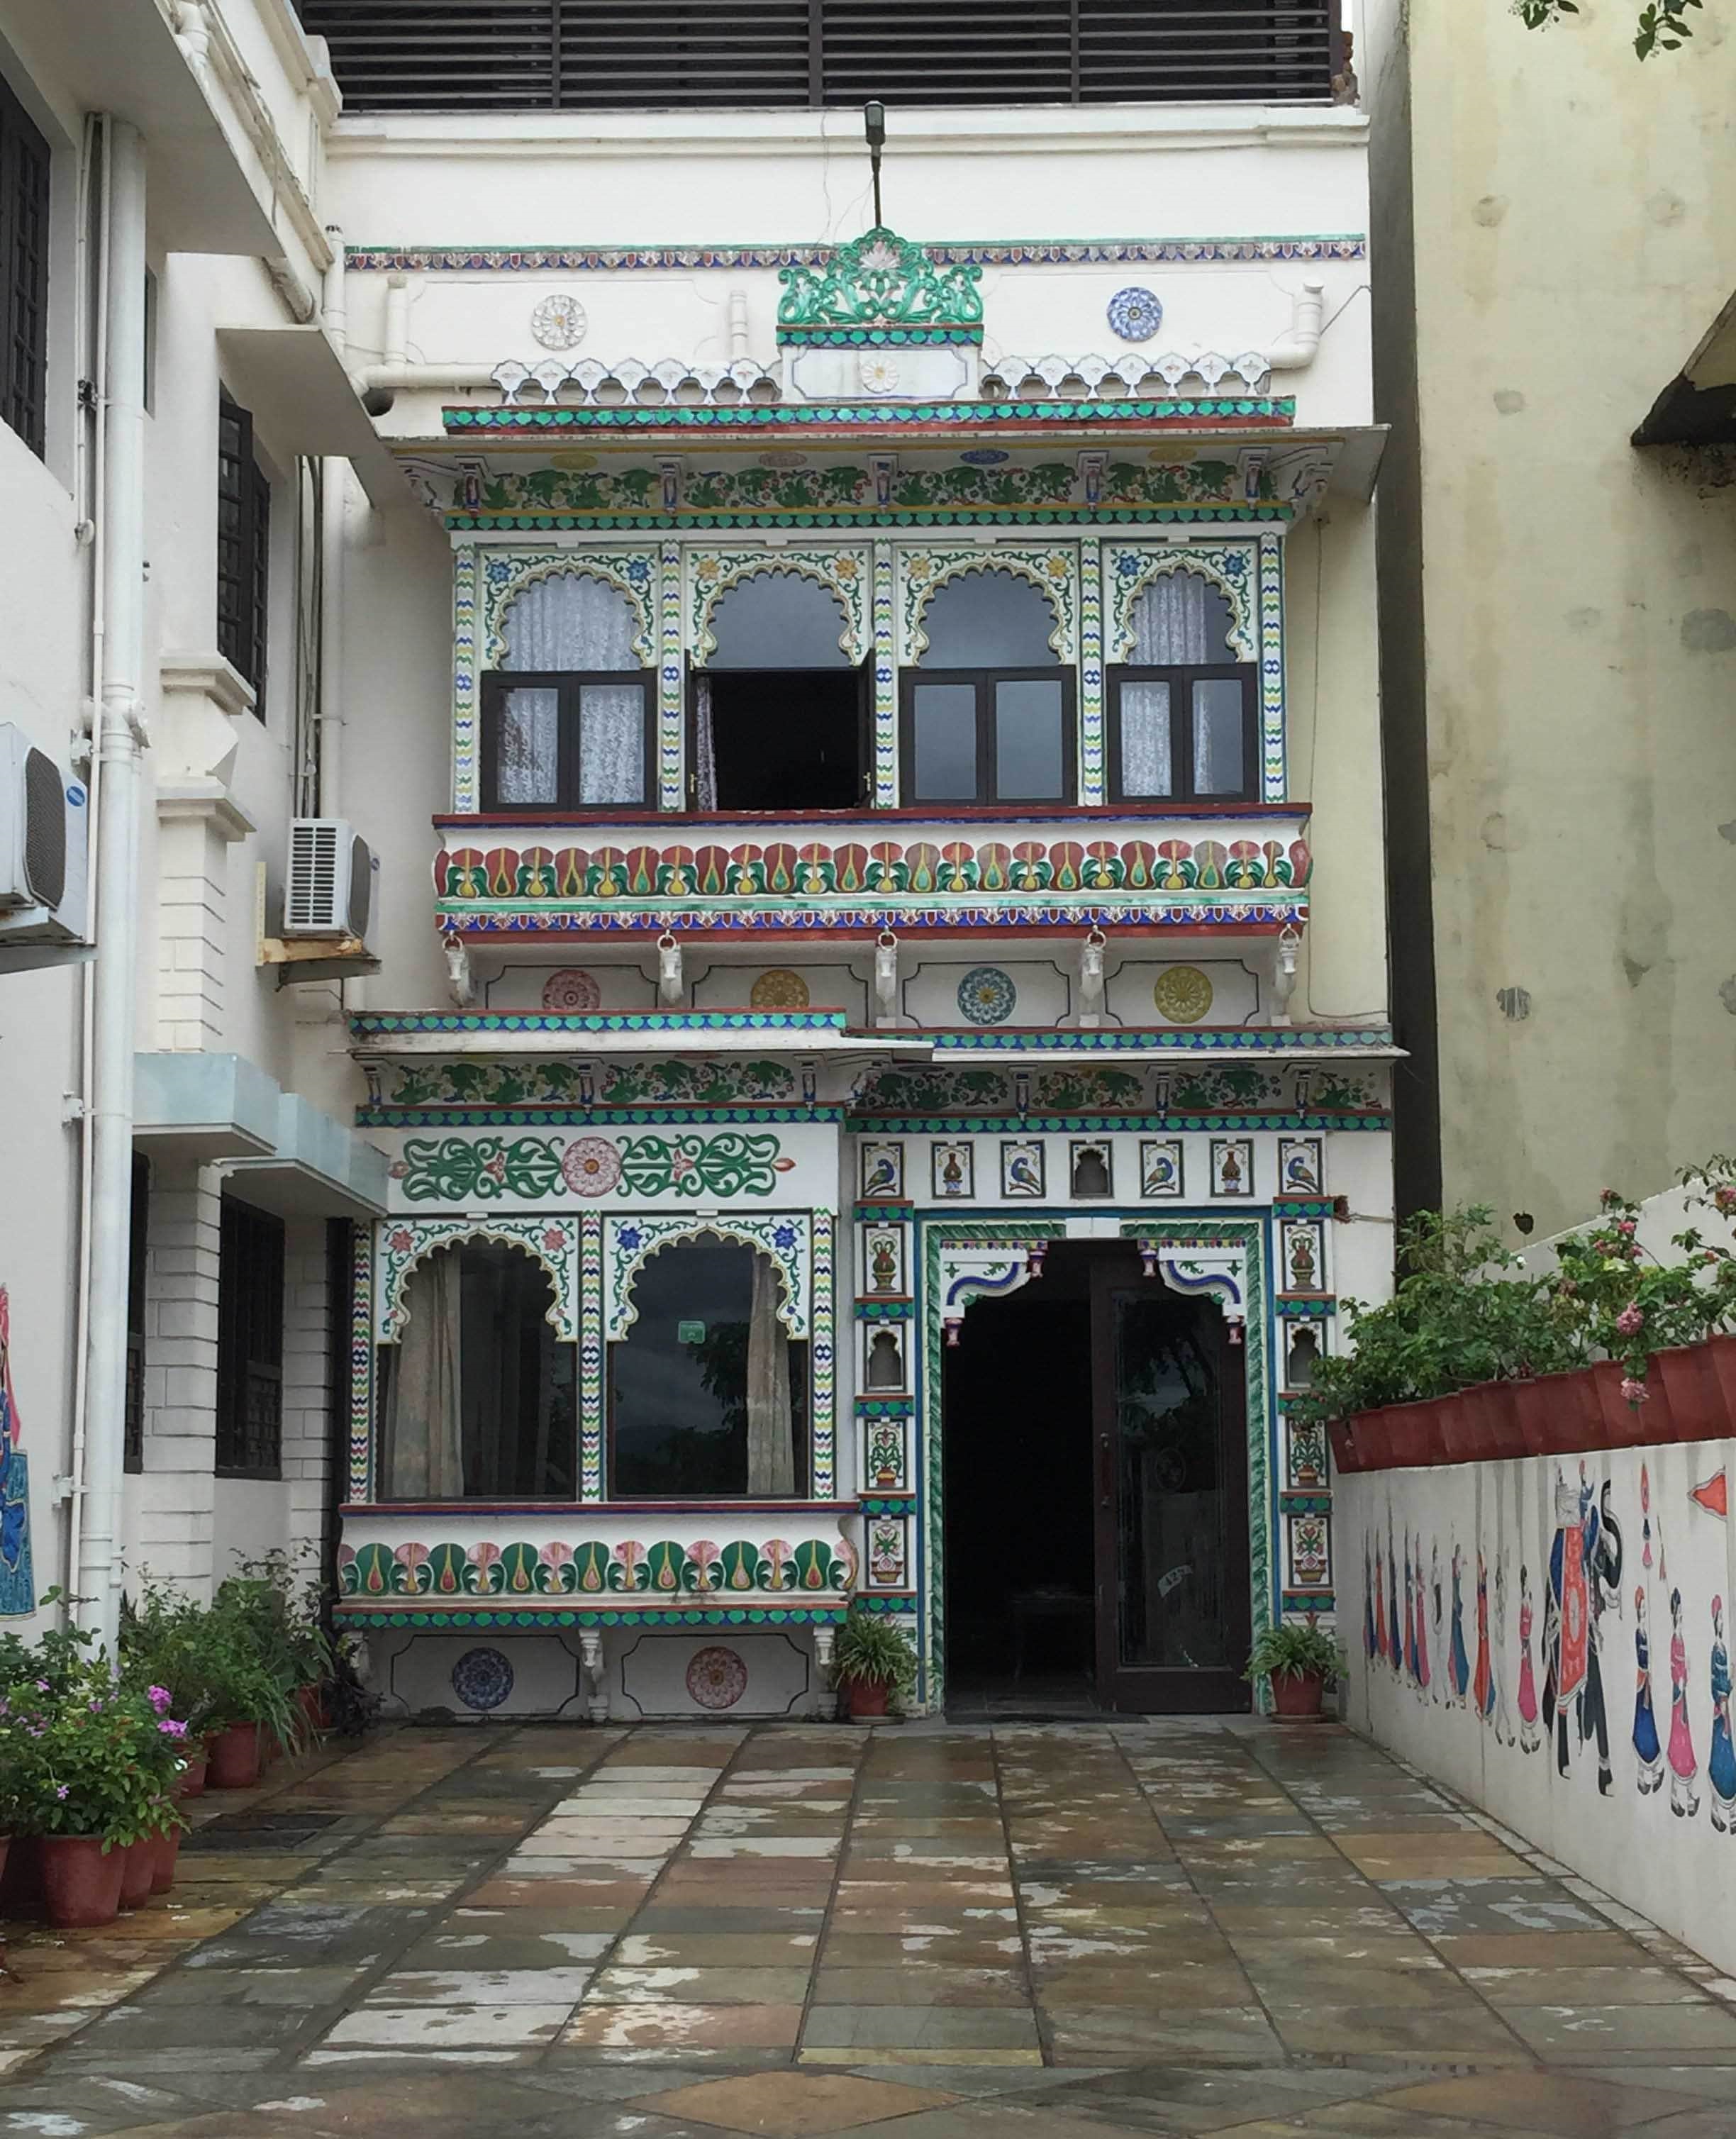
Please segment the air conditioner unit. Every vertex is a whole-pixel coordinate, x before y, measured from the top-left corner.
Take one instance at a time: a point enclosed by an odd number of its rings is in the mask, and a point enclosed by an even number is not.
[[[368,845],[347,822],[337,820],[301,819],[291,820],[284,900],[282,934],[286,939],[315,938],[364,939],[369,922],[373,874],[377,865]]]
[[[32,741],[17,723],[0,722],[0,950],[23,945],[68,946],[84,942],[87,935],[89,796],[88,789]]]

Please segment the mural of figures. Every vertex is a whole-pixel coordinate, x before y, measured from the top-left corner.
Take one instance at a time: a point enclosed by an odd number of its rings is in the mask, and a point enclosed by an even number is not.
[[[1624,1555],[1622,1534],[1611,1506],[1611,1487],[1605,1481],[1595,1511],[1582,1464],[1581,1505],[1587,1566],[1590,1575],[1591,1621],[1585,1686],[1581,1698],[1579,1720],[1582,1744],[1595,1736],[1598,1755],[1598,1789],[1606,1797],[1613,1792],[1613,1777],[1602,1659],[1603,1644],[1602,1620],[1606,1610],[1620,1615]]]
[[[1383,1662],[1389,1660],[1387,1623],[1385,1610],[1383,1565],[1380,1545],[1377,1536],[1372,1549],[1374,1577],[1373,1586],[1373,1599],[1377,1655]]]
[[[1476,1613],[1477,1653],[1473,1679],[1473,1699],[1476,1712],[1486,1725],[1492,1719],[1494,1709],[1494,1682],[1491,1662],[1489,1578],[1484,1556],[1479,1549],[1477,1555]]]
[[[1494,1637],[1490,1650],[1491,1704],[1494,1732],[1498,1745],[1513,1745],[1517,1740],[1506,1691],[1505,1653],[1508,1622],[1508,1588],[1505,1559],[1497,1556],[1494,1584]]]
[[[1403,1565],[1405,1597],[1403,1631],[1404,1636],[1403,1669],[1405,1676],[1414,1682],[1416,1671],[1416,1605],[1415,1574],[1411,1550],[1410,1533],[1406,1530]]]
[[[1534,1613],[1528,1568],[1522,1564],[1520,1573],[1520,1605],[1518,1625],[1521,1657],[1518,1701],[1520,1720],[1520,1744],[1527,1755],[1538,1751],[1542,1741],[1532,1647]]]
[[[1470,1666],[1465,1642],[1462,1586],[1462,1555],[1455,1543],[1451,1555],[1451,1618],[1450,1652],[1449,1672],[1454,1705],[1465,1706],[1470,1680]]]
[[[1722,1833],[1736,1829],[1736,1745],[1733,1745],[1731,1726],[1732,1681],[1725,1632],[1722,1596],[1714,1598],[1711,1608],[1713,1640],[1710,1655],[1710,1685],[1713,1713],[1708,1762],[1708,1780],[1713,1800],[1709,1812],[1713,1827]]]
[[[30,1505],[27,1459],[20,1446],[21,1426],[12,1378],[9,1297],[6,1289],[0,1286],[0,1617],[22,1617],[35,1612],[36,1605],[30,1540]]]
[[[1445,1606],[1439,1544],[1437,1539],[1431,1543],[1430,1582],[1432,1608],[1434,1654],[1441,1660],[1442,1677],[1436,1680],[1433,1696],[1436,1701],[1445,1701],[1449,1698],[1450,1662],[1445,1643]]]
[[[1427,1701],[1430,1691],[1430,1652],[1427,1630],[1427,1598],[1424,1571],[1421,1537],[1419,1533],[1416,1539],[1416,1652],[1415,1676],[1419,1698]]]
[[[1651,1686],[1648,1600],[1643,1583],[1635,1590],[1636,1681],[1632,1741],[1638,1765],[1637,1787],[1641,1795],[1652,1794],[1662,1787],[1664,1777],[1664,1757],[1655,1717]]]
[[[1401,1672],[1403,1666],[1402,1638],[1396,1555],[1393,1533],[1389,1515],[1387,1556],[1390,1661],[1394,1672]]]
[[[1373,1578],[1371,1541],[1368,1534],[1364,1533],[1363,1611],[1365,1653],[1372,1662],[1377,1655],[1376,1586]]]
[[[1697,1814],[1700,1798],[1693,1787],[1697,1773],[1688,1707],[1688,1665],[1683,1626],[1683,1600],[1679,1588],[1670,1593],[1672,1632],[1670,1655],[1671,1687],[1671,1723],[1668,1754],[1670,1777],[1670,1789],[1671,1811],[1680,1818]]]
[[[1572,1706],[1582,1744],[1596,1735],[1598,1750],[1598,1788],[1607,1796],[1613,1788],[1606,1715],[1593,1615],[1602,1612],[1604,1588],[1620,1579],[1621,1548],[1619,1532],[1605,1533],[1607,1490],[1601,1509],[1582,1461],[1577,1487],[1569,1485],[1558,1466],[1555,1476],[1554,1509],[1557,1528],[1551,1549],[1544,1647],[1548,1660],[1542,1706],[1543,1728],[1555,1735],[1558,1773],[1565,1778],[1570,1772],[1569,1707]]]

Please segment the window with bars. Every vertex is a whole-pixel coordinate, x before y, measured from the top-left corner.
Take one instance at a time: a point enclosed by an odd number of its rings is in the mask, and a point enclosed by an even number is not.
[[[145,1331],[147,1256],[150,1177],[149,1161],[141,1154],[134,1155],[130,1203],[126,1368],[124,1432],[124,1470],[135,1475],[144,1471]]]
[[[0,77],[0,417],[39,458],[46,451],[46,326],[50,155],[48,144],[3,79]]]
[[[270,485],[255,456],[252,417],[224,394],[220,399],[218,455],[218,609],[219,650],[254,689],[256,717],[265,720],[269,585]]]
[[[1343,62],[1337,0],[298,0],[305,27],[327,38],[348,109],[358,110],[691,108],[852,105],[876,96],[896,105],[1204,101],[1328,101]]]
[[[281,1476],[285,1265],[285,1227],[281,1219],[226,1196],[222,1205],[220,1253],[215,1473],[223,1477],[275,1480]]]

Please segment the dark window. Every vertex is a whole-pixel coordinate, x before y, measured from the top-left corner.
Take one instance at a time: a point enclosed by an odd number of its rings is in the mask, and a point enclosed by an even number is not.
[[[396,1344],[380,1347],[383,1463],[386,1498],[405,1500],[574,1498],[575,1487],[576,1418],[574,1345],[560,1340],[547,1319],[555,1298],[548,1272],[526,1253],[493,1242],[467,1241],[429,1255],[411,1274],[402,1296],[406,1318]]]
[[[218,613],[219,650],[254,689],[256,716],[265,720],[268,618],[270,521],[270,482],[255,458],[252,417],[223,394],[219,411]]]
[[[1238,649],[1237,626],[1230,597],[1202,572],[1184,567],[1164,571],[1137,597],[1128,614],[1130,661],[1109,673],[1110,794],[1117,801],[1249,800],[1258,796],[1260,786],[1257,727],[1256,663],[1230,658]]]
[[[46,326],[50,151],[46,140],[3,80],[0,80],[0,416],[39,457],[45,450],[46,388]]]
[[[354,110],[689,108],[853,105],[876,95],[897,105],[1328,100],[1342,51],[1337,0],[297,0],[306,28],[328,37],[347,107]]]
[[[129,1473],[142,1473],[144,1466],[145,1314],[150,1175],[149,1162],[141,1153],[133,1158],[130,1223],[130,1250],[124,1446],[124,1469]]]
[[[808,1345],[789,1337],[776,1314],[782,1282],[769,1256],[746,1246],[710,1237],[671,1245],[644,1263],[633,1282],[633,1319],[624,1339],[608,1347],[612,1447],[609,1490],[612,1497],[798,1497],[808,1490]]]
[[[711,613],[707,665],[693,673],[691,800],[698,809],[773,812],[854,809],[864,800],[868,707],[866,667],[853,666],[845,644],[848,621],[837,595],[804,575],[775,568],[753,573],[725,592]]]
[[[218,1476],[276,1480],[281,1474],[285,1251],[285,1227],[281,1219],[226,1196],[222,1203],[218,1314],[216,1469]]]
[[[925,645],[917,668],[902,674],[902,786],[907,804],[1064,803],[1073,793],[1074,673],[1061,664],[1049,642],[1057,628],[1056,611],[1034,584],[999,568],[971,571],[941,585],[921,618]]]
[[[652,805],[651,677],[638,658],[635,612],[619,587],[576,569],[535,580],[515,598],[504,618],[505,651],[501,667],[484,677],[485,810],[568,810]]]

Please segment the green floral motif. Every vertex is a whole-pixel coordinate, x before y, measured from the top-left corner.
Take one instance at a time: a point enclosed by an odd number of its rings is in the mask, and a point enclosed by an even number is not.
[[[1312,1110],[1377,1110],[1384,1104],[1381,1096],[1371,1079],[1347,1076],[1330,1070],[1318,1077],[1310,1086],[1308,1105]]]
[[[641,1197],[672,1193],[687,1197],[770,1193],[779,1172],[791,1170],[794,1162],[780,1156],[780,1140],[775,1134],[726,1131],[708,1138],[695,1134],[667,1137],[654,1133],[622,1140],[620,1189]]]
[[[720,1592],[844,1589],[850,1580],[849,1567],[836,1539],[809,1539],[793,1544],[773,1537],[763,1541],[736,1539],[721,1547],[705,1539],[694,1543],[589,1540],[582,1544],[512,1542],[502,1546],[490,1543],[389,1545],[374,1541],[339,1552],[339,1586],[344,1597],[518,1597],[639,1593],[649,1599]]]
[[[839,247],[820,265],[794,264],[779,270],[785,292],[777,308],[779,328],[925,326],[980,326],[983,318],[979,266],[938,267],[920,247],[878,224],[856,240]]]
[[[507,1194],[545,1199],[561,1184],[561,1138],[523,1137],[509,1142],[499,1137],[469,1138],[406,1139],[401,1178],[402,1193],[411,1202],[492,1201]]]
[[[565,1061],[431,1061],[404,1063],[389,1069],[383,1104],[397,1108],[575,1106],[584,1104],[579,1070]],[[597,1071],[594,1104],[607,1107],[663,1104],[720,1105],[788,1099],[796,1087],[793,1071],[779,1063],[763,1060],[611,1062]]]
[[[897,1115],[951,1109],[994,1109],[1006,1104],[1010,1081],[1005,1074],[995,1070],[900,1068],[882,1071],[869,1082],[858,1108],[862,1114]]]
[[[662,1062],[610,1064],[598,1073],[598,1102],[605,1105],[674,1104],[708,1105],[785,1099],[795,1091],[795,1077],[790,1069],[772,1061],[711,1062],[672,1060]]]
[[[1083,1068],[1039,1074],[1035,1081],[1035,1103],[1042,1109],[1072,1113],[1096,1110],[1115,1111],[1139,1111],[1145,1104],[1144,1084],[1139,1075],[1122,1070]]]
[[[1190,1071],[1177,1078],[1171,1090],[1169,1106],[1172,1112],[1187,1113],[1229,1109],[1241,1110],[1277,1104],[1281,1099],[1282,1081],[1279,1075],[1247,1067]]]

